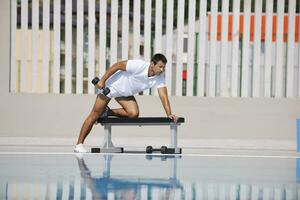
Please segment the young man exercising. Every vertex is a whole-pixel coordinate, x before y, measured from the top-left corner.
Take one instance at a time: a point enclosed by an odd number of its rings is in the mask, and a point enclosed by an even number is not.
[[[85,153],[88,151],[82,146],[85,139],[90,132],[94,124],[99,117],[116,116],[122,117],[137,118],[139,115],[139,110],[137,102],[133,95],[155,86],[158,88],[158,93],[167,116],[171,119],[176,122],[178,117],[172,114],[165,83],[165,78],[163,74],[167,60],[163,54],[155,54],[151,59],[151,63],[140,60],[133,60],[121,61],[114,64],[109,68],[97,84],[97,87],[101,89],[107,86],[110,90],[110,93],[105,96],[98,90],[99,92],[91,112],[85,120],[81,128],[77,143],[75,147],[74,151],[80,153]],[[115,109],[111,109],[107,106],[112,97],[120,104],[122,108]]]

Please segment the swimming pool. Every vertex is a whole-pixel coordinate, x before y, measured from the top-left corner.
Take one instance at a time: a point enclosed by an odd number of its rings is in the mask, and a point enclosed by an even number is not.
[[[180,156],[169,155],[121,154],[87,154],[83,155],[70,153],[61,153],[49,152],[37,153],[5,152],[0,155],[0,165],[1,199],[297,199],[300,192],[300,187],[297,180],[297,168],[298,158],[291,156],[255,156],[244,155],[240,156],[234,155],[184,154]]]

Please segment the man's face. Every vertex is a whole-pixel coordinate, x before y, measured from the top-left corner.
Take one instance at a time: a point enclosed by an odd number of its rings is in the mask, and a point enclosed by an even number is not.
[[[155,74],[155,75],[159,75],[165,71],[165,65],[162,61],[158,61],[155,65],[153,62],[154,67],[153,65],[153,70]]]

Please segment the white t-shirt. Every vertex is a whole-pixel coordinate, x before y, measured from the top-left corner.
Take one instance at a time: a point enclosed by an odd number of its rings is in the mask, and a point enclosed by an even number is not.
[[[107,96],[111,98],[118,97],[126,97],[131,96],[138,93],[155,86],[158,88],[165,86],[165,78],[163,74],[156,76],[148,77],[148,72],[150,64],[151,63],[140,60],[127,60],[126,71],[119,70],[108,79],[105,84],[110,90],[110,92]]]

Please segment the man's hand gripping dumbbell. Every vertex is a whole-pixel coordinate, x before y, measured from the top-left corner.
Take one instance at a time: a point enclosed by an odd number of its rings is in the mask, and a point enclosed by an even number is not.
[[[92,83],[92,84],[99,88],[100,88],[102,94],[106,96],[106,95],[110,93],[110,89],[106,87],[104,87],[104,85],[100,80],[98,77],[96,77],[91,81]]]

